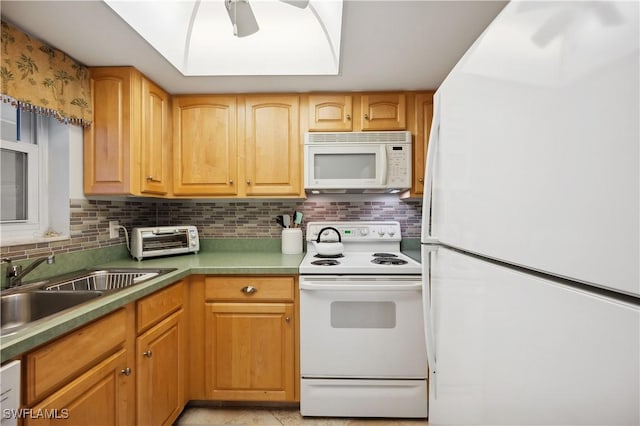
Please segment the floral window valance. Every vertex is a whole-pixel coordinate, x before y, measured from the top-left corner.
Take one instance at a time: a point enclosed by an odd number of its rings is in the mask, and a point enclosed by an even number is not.
[[[1,53],[0,86],[2,101],[12,103],[20,108],[55,116],[61,121],[86,126],[91,124],[92,118],[90,85],[88,68],[74,60],[63,52],[35,39],[9,23],[1,21]]]

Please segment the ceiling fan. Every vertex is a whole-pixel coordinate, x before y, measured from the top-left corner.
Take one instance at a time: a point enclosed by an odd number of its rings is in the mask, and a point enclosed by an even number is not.
[[[233,27],[234,35],[238,37],[244,37],[256,33],[259,29],[258,25],[252,10],[249,0],[225,0],[225,6],[229,15]],[[309,4],[309,0],[280,0],[280,1],[302,9],[306,8]]]

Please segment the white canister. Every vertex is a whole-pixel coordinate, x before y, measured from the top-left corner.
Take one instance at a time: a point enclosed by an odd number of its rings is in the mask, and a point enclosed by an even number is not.
[[[302,228],[286,228],[282,230],[282,254],[301,254],[303,249],[302,242]]]

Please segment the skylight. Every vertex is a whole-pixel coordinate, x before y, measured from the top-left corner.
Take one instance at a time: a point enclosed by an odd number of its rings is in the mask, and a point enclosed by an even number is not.
[[[249,3],[260,30],[250,35],[242,37],[235,36],[231,18],[224,0],[179,0],[139,1],[105,0],[106,4],[112,9],[185,76],[286,75],[336,75],[339,71],[339,62],[342,20],[342,0],[310,0],[308,6],[301,8],[279,0],[230,0]]]

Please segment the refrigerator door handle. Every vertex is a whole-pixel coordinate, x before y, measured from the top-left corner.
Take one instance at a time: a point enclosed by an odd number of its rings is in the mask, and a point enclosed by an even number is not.
[[[438,244],[440,240],[432,236],[431,210],[433,191],[434,169],[436,153],[439,144],[440,124],[440,97],[437,91],[434,96],[434,110],[427,152],[425,181],[424,186],[423,209],[422,243]]]
[[[423,316],[428,367],[429,367],[429,377],[430,387],[433,392],[434,399],[437,399],[437,367],[435,355],[435,342],[433,336],[433,321],[431,305],[431,266],[432,254],[436,252],[438,248],[429,248],[427,251],[423,245],[422,252],[423,276],[423,287],[422,292],[423,310],[424,318]]]

